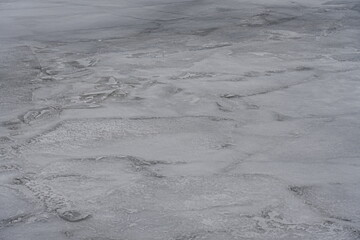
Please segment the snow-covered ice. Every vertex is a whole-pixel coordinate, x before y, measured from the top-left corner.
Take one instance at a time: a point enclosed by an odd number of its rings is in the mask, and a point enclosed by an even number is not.
[[[360,238],[360,2],[356,0],[131,0],[2,0],[0,4],[0,240],[79,239],[86,240],[216,240],[352,240]]]

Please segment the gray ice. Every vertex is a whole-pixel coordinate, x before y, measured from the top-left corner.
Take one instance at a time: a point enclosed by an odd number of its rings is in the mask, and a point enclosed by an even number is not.
[[[60,240],[64,239],[97,240],[354,240],[360,239],[360,5],[356,0],[110,0],[1,0],[0,5],[0,240]]]

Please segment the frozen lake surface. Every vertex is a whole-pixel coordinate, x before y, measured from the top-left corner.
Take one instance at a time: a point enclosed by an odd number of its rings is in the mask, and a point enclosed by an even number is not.
[[[85,0],[1,0],[0,5],[0,240],[201,240],[360,240],[360,1],[353,0]]]

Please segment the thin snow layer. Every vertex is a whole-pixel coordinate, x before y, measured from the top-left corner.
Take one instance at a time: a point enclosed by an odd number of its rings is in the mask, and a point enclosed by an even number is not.
[[[224,0],[220,1],[208,0],[3,0],[0,4],[0,240],[77,239],[86,240],[220,240],[352,240],[360,238],[360,3],[353,0]]]

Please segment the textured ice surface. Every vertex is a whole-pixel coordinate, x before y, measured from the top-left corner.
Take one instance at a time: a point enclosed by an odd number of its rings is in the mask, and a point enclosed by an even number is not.
[[[220,240],[293,240],[360,240],[360,3],[350,0],[256,0],[252,1],[238,0],[85,0],[5,0],[0,2],[0,240],[24,239],[151,240]]]

